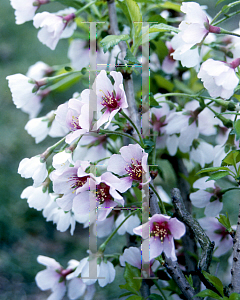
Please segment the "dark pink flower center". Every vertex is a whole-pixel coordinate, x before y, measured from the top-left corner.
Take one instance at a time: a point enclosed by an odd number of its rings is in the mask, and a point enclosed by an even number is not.
[[[79,121],[77,117],[73,115],[72,118],[72,119],[69,125],[70,126],[70,130],[73,131],[75,131],[81,129],[83,128],[79,125]]]
[[[88,178],[90,178],[90,176],[86,175],[88,176],[79,177],[75,175],[74,175],[70,177],[69,180],[69,181],[73,183],[71,183],[71,187],[74,191],[75,190],[81,187],[87,182]]]
[[[160,223],[156,222],[154,222],[153,225],[153,227],[151,231],[151,236],[154,236],[155,238],[159,237],[162,243],[164,239],[167,235],[171,234],[171,233],[167,225],[167,222]]]
[[[110,191],[110,187],[104,183],[101,183],[96,186],[96,194],[97,200],[98,200],[100,204],[102,204],[107,200],[111,200],[112,198],[112,197],[109,191]]]
[[[107,92],[107,96],[104,92],[104,96],[102,98],[103,101],[101,103],[102,105],[112,111],[113,110],[117,109],[118,107],[119,109],[119,102],[120,98],[119,100],[115,95],[114,92],[110,93],[111,92]]]
[[[131,165],[127,165],[127,167],[125,169],[127,173],[131,178],[132,179],[136,181],[142,181],[142,176],[144,172],[144,171],[140,162],[134,159],[131,160]]]

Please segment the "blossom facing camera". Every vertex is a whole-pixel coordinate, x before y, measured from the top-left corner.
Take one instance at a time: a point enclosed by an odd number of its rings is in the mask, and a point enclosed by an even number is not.
[[[180,239],[184,235],[186,230],[184,224],[177,219],[167,216],[160,214],[154,214],[148,222],[133,229],[133,232],[138,235],[142,236],[142,231],[148,229],[146,230],[150,230],[150,238],[143,241],[143,247],[149,247],[150,251],[149,256],[149,260],[155,258],[164,252],[167,257],[172,259],[173,261],[177,260],[175,252],[174,239]],[[143,257],[144,261],[148,261],[148,259]]]
[[[33,19],[33,25],[37,28],[41,28],[38,33],[38,39],[52,50],[55,49],[59,39],[63,38],[67,38],[71,37],[73,33],[77,26],[75,22],[72,22],[75,17],[74,11],[77,11],[73,8],[69,8],[58,12],[54,14],[48,12],[44,12],[36,14]]]
[[[229,99],[234,93],[234,89],[238,86],[239,80],[235,72],[234,68],[240,64],[235,64],[238,59],[229,64],[221,61],[216,61],[212,59],[209,59],[203,63],[197,76],[200,78],[204,86],[208,91],[211,97],[220,97],[224,99]]]

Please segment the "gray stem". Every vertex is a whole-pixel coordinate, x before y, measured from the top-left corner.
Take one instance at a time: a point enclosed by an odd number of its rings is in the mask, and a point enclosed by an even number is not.
[[[230,286],[230,289],[231,293],[240,293],[240,209],[239,207],[239,212],[238,219],[237,228],[235,236],[233,240],[233,260],[231,274],[232,274],[232,278]]]

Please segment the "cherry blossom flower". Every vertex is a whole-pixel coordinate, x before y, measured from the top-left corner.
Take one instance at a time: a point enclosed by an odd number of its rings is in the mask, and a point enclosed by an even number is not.
[[[150,218],[148,222],[133,229],[133,232],[138,235],[142,236],[142,232],[143,228],[149,228],[150,232],[150,238],[143,241],[143,245],[149,242],[150,251],[149,256],[149,260],[155,258],[164,252],[167,257],[172,259],[173,261],[177,260],[175,252],[174,239],[180,239],[185,233],[185,225],[181,222],[175,218],[173,218],[159,214],[155,214]],[[143,257],[144,261],[148,261],[148,259]]]
[[[75,8],[68,8],[58,12],[54,14],[48,12],[44,12],[36,14],[33,19],[33,25],[37,28],[41,28],[38,34],[38,39],[52,50],[55,49],[59,39],[63,38],[67,38],[71,37],[74,31],[77,27],[76,23],[71,21],[75,18]]]
[[[40,110],[42,106],[40,102],[41,102],[42,99],[44,95],[45,97],[44,91],[40,91],[39,93],[36,93],[39,89],[42,86],[46,84],[46,83],[45,79],[37,81],[26,76],[21,74],[13,74],[15,75],[10,75],[5,78],[8,80],[8,84],[12,94],[13,102],[16,106],[16,107],[21,109],[25,112],[29,113],[31,118],[36,116]]]
[[[66,103],[62,104],[57,108],[56,113],[56,121],[64,127],[70,131],[70,132],[66,137],[66,142],[70,144],[71,143],[85,133],[89,131],[89,126],[90,126],[89,122],[80,122],[80,115],[84,113],[82,110],[83,106],[85,106],[86,102],[81,99],[76,99],[72,98]]]
[[[43,192],[43,187],[42,185],[38,187],[30,186],[29,186],[22,191],[21,196],[22,199],[26,198],[28,199],[27,201],[30,208],[33,208],[39,211],[45,208],[48,203],[49,203],[50,199],[50,197],[48,191]]]
[[[172,46],[175,50],[172,55],[175,60],[180,60],[183,66],[188,67],[192,67],[196,66],[199,62],[199,56],[198,47],[192,49],[193,46],[202,42],[209,33],[210,32],[216,33],[220,33],[220,28],[213,26],[209,24],[209,19],[205,12],[201,8],[199,4],[194,2],[183,2],[181,8],[182,12],[186,13],[184,20],[180,23],[179,28],[180,32],[176,35],[175,35],[171,41]]]
[[[95,257],[94,259],[97,264],[97,277],[103,277],[101,278],[97,279],[88,278],[90,279],[86,278],[89,277],[89,257],[86,257],[80,261],[78,266],[74,273],[73,272],[73,276],[77,277],[80,273],[81,274],[82,280],[86,285],[90,285],[95,283],[98,279],[99,286],[103,287],[110,283],[114,281],[115,277],[115,271],[114,267],[112,263],[101,259],[101,263],[97,263],[97,259]],[[71,278],[71,276],[68,277]]]
[[[120,235],[124,235],[126,232],[130,234],[131,235],[133,235],[133,229],[141,223],[140,220],[137,215],[133,215],[128,218],[118,230],[117,233]],[[121,212],[119,216],[118,217],[115,222],[115,226],[118,227],[121,223],[127,216],[127,215],[125,216],[124,212]]]
[[[150,178],[144,178],[147,173],[147,164],[148,154],[137,144],[132,144],[122,147],[119,151],[122,155],[115,154],[110,157],[107,170],[115,173],[121,176],[124,175],[129,175],[123,178],[125,181],[128,188],[132,186],[133,181],[137,182],[140,184],[149,182]]]
[[[189,158],[194,161],[200,164],[203,169],[206,163],[207,164],[208,164],[212,162],[214,158],[214,147],[210,144],[202,140],[198,139],[193,141],[193,146],[192,146],[189,154],[190,154]]]
[[[226,229],[217,219],[217,218],[210,217],[206,217],[198,220],[198,221],[201,226],[206,232],[211,241],[215,241],[215,247],[214,256],[219,257],[223,255],[229,251],[233,246],[233,240],[229,233]],[[231,226],[235,228],[237,226]]]
[[[40,186],[47,176],[48,174],[46,167],[46,162],[43,162],[43,164],[40,160],[40,156],[35,156],[31,158],[24,158],[20,163],[18,169],[18,173],[22,176],[20,177],[28,178],[32,178],[34,182],[33,186],[36,187],[36,186]]]
[[[103,124],[107,122],[104,128],[107,128],[113,118],[119,110],[128,107],[126,96],[123,87],[123,78],[120,72],[111,71],[110,74],[114,80],[114,86],[110,80],[107,76],[106,71],[102,70],[98,75],[93,85],[93,89],[96,93],[97,97],[97,111],[102,113],[101,117],[97,122],[96,130]]]
[[[10,0],[10,2],[12,6],[15,10],[16,24],[22,24],[33,19],[34,16],[36,11],[41,5],[46,4],[50,2],[50,0],[25,0],[24,2],[17,0]]]
[[[171,54],[174,53],[174,49],[172,47],[171,42],[167,41],[166,42],[166,46],[168,49],[168,54],[164,59],[162,63],[162,70],[167,74],[172,74],[176,71],[178,64],[178,63],[173,57]]]
[[[28,134],[35,138],[35,143],[39,143],[44,140],[47,136],[48,135],[52,137],[61,137],[67,134],[69,132],[55,120],[55,111],[50,111],[46,116],[38,118],[34,118],[28,121],[28,122],[25,127],[25,130],[27,130]]]
[[[190,201],[191,199],[193,205],[199,208],[205,208],[204,214],[209,217],[214,217],[219,214],[219,213],[222,209],[223,205],[222,200],[222,195],[220,187],[216,184],[214,180],[205,181],[209,178],[207,176],[201,178],[194,182],[193,187],[194,188],[198,188],[199,190],[195,192],[190,194]]]
[[[94,235],[100,238],[105,237],[111,234],[112,231],[114,227],[114,217],[113,215],[109,217],[108,217],[102,221],[96,220],[96,221],[93,226],[93,231]],[[89,225],[89,218],[86,223],[85,225],[84,223],[84,228],[88,227]]]
[[[208,91],[211,97],[220,97],[224,99],[229,99],[233,94],[235,89],[239,82],[239,80],[236,74],[234,69],[240,64],[240,59],[236,59],[230,64],[220,61],[214,61],[213,59],[209,59],[203,63],[197,76],[200,78],[204,86]]]
[[[50,66],[45,63],[41,61],[38,61],[33,65],[29,67],[27,72],[26,75],[26,76],[30,78],[34,78],[35,80],[39,80],[53,72],[53,70]]]

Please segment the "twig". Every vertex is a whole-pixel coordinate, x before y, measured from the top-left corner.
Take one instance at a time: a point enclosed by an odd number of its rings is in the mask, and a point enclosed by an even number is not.
[[[232,278],[230,286],[230,291],[231,293],[235,292],[236,293],[240,293],[240,208],[238,218],[237,228],[234,239],[233,240],[233,260],[231,274],[232,274]]]

